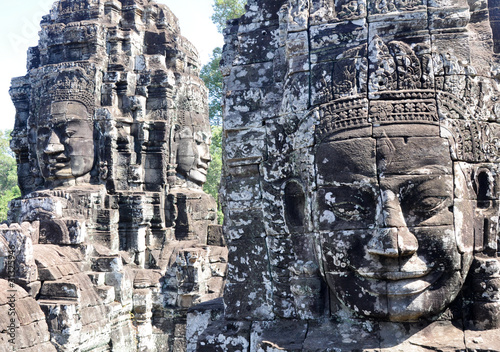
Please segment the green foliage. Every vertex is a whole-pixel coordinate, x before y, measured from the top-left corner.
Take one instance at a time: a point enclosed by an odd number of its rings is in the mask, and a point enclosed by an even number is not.
[[[203,80],[209,91],[209,116],[211,125],[220,125],[222,121],[222,91],[223,87],[222,80],[222,74],[219,68],[222,52],[222,48],[218,47],[213,50],[211,61],[202,67],[200,74],[201,79]]]
[[[0,222],[6,220],[8,209],[8,202],[13,199],[20,196],[21,193],[17,184],[17,165],[13,154],[9,146],[10,138],[10,129],[5,131],[0,131]]]
[[[213,8],[214,12],[211,18],[214,23],[217,27],[218,31],[222,33],[223,30],[226,26],[226,21],[237,18],[243,15],[245,8],[246,0],[214,0]]]
[[[19,188],[17,185],[11,189],[4,192],[2,194],[0,197],[0,222],[1,222],[7,219],[8,212],[9,206],[8,208],[9,201],[10,201],[21,196],[21,193]]]
[[[218,222],[222,225],[223,216],[218,199],[218,194],[220,183],[222,164],[222,108],[223,78],[219,67],[222,55],[222,49],[218,47],[213,50],[212,57],[209,63],[203,66],[201,71],[200,76],[209,90],[209,115],[212,132],[212,143],[210,149],[212,160],[207,175],[207,181],[203,188],[205,192],[211,195],[217,200],[218,206]],[[242,16],[245,9],[246,0],[214,0],[213,6],[214,12],[211,18],[221,33],[226,26],[226,21]]]
[[[210,151],[212,159],[207,173],[207,182],[205,183],[203,188],[205,192],[213,196],[216,200],[219,206],[218,217],[219,223],[222,223],[222,213],[220,209],[220,205],[218,199],[218,194],[220,182],[221,175],[222,161],[222,126],[212,126],[212,143],[210,147]]]

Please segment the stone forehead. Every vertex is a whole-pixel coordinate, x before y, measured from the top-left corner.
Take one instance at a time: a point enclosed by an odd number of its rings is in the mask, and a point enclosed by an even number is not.
[[[57,101],[49,102],[50,105],[41,108],[40,113],[36,120],[37,126],[46,125],[51,126],[57,123],[66,122],[77,120],[81,120],[88,121],[92,126],[92,117],[89,113],[89,109],[81,101],[73,101]]]
[[[429,137],[394,137],[380,136],[376,138],[372,137],[353,138],[324,141],[317,146],[315,156],[317,171],[322,181],[328,183],[343,182],[351,178],[350,174],[355,174],[366,177],[375,178],[381,174],[388,175],[392,174],[397,175],[432,175],[453,174],[453,167],[448,140],[439,136]]]
[[[66,108],[75,109],[78,103],[85,106],[89,118],[93,118],[96,105],[95,78],[93,75],[94,69],[93,65],[88,64],[81,67],[65,67],[68,65],[58,65],[54,67],[47,67],[34,70],[30,73],[33,84],[32,89],[38,102],[34,104],[43,113],[53,113],[56,105],[61,109],[62,106]],[[73,102],[72,106],[62,105],[65,102]]]

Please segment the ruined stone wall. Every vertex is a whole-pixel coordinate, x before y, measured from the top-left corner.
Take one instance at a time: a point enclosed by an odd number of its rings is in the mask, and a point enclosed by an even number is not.
[[[198,327],[209,310],[219,317],[192,335],[200,338],[196,350],[232,350],[231,344],[244,351],[273,350],[306,351],[403,350],[445,349],[500,350],[497,344],[490,345],[499,336],[498,235],[498,186],[500,86],[498,74],[496,7],[495,2],[439,1],[280,1],[250,0],[245,14],[226,28],[222,68],[226,93],[224,103],[224,153],[223,198],[225,219],[224,230],[229,246],[229,266],[223,308],[201,307],[189,317]]]
[[[10,92],[16,108],[16,119],[11,146],[17,157],[19,182],[23,197],[11,203],[8,223],[0,227],[0,277],[17,285],[16,295],[34,297],[39,307],[31,320],[23,316],[23,304],[16,307],[17,324],[23,326],[36,323],[41,341],[25,341],[23,329],[18,330],[14,346],[20,351],[35,349],[65,351],[182,351],[186,349],[185,330],[186,312],[191,305],[222,296],[227,254],[216,219],[216,202],[202,190],[209,162],[210,133],[207,90],[199,76],[200,64],[196,49],[181,35],[177,19],[166,6],[147,0],[59,0],[42,20],[38,46],[29,49],[27,75],[13,79]]]

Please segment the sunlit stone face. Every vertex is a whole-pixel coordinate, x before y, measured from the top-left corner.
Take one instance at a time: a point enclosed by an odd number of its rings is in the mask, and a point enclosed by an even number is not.
[[[37,121],[37,146],[36,151],[38,160],[42,174],[45,180],[50,180],[56,183],[63,182],[81,177],[89,173],[93,167],[94,159],[93,125],[89,118],[87,109],[82,103],[71,101],[53,102],[47,110],[41,112],[41,116]]]
[[[318,175],[318,190],[316,195],[317,227],[321,235],[322,255],[326,279],[330,288],[342,303],[358,314],[394,321],[413,321],[419,318],[437,314],[456,297],[462,286],[465,274],[470,264],[472,235],[464,225],[470,213],[470,201],[454,199],[454,169],[447,140],[439,137],[367,137],[321,142],[316,153],[316,164]]]
[[[189,180],[199,185],[203,185],[206,181],[207,176],[207,172],[211,158],[210,153],[211,135],[209,127],[206,128],[202,127],[193,128],[189,127],[184,127],[178,135],[177,144],[178,142],[177,157],[177,172],[185,177]]]

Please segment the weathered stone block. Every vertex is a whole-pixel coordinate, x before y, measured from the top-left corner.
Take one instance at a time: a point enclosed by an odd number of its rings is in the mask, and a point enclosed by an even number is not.
[[[310,352],[320,350],[326,350],[330,349],[344,352],[345,351],[380,351],[380,346],[379,333],[376,325],[370,322],[366,322],[365,327],[361,321],[353,321],[352,324],[336,324],[331,322],[315,323],[309,324],[308,333],[303,345],[303,351]],[[328,339],[323,338],[328,335]]]
[[[272,61],[274,57],[274,51],[275,53],[277,43],[273,40],[278,29],[277,26],[263,27],[259,26],[252,30],[247,31],[243,30],[239,38],[240,43],[238,49],[238,53],[235,59],[239,65],[244,65]],[[248,38],[251,38],[251,42],[247,43]]]
[[[229,90],[245,90],[251,88],[261,88],[266,87],[272,85],[272,79],[273,65],[272,61],[265,63],[259,63],[243,66],[240,72],[232,72],[229,77],[225,79],[225,83]]]
[[[262,209],[254,208],[237,208],[229,210],[229,220],[224,227],[224,231],[229,245],[231,245],[233,241],[241,239],[250,239],[264,237],[265,235],[265,231],[262,223],[260,220],[262,216]]]
[[[207,245],[212,246],[216,246],[223,247],[226,245],[226,241],[224,235],[223,236],[222,226],[220,225],[210,225],[208,226],[207,235]],[[214,259],[217,254],[211,251],[210,255],[211,257],[215,254]]]
[[[384,351],[398,350],[421,351],[428,349],[432,346],[441,350],[460,350],[465,349],[464,338],[464,334],[460,327],[448,322],[435,322],[431,324],[410,324],[406,329],[394,323],[380,323],[381,350]]]
[[[100,272],[118,272],[122,271],[123,265],[122,258],[119,256],[109,256],[107,257],[99,257],[94,260],[93,267],[94,270]]]
[[[359,21],[334,23],[315,26],[310,27],[310,37],[311,63],[316,63],[338,59],[338,56],[349,49],[359,45],[367,40],[367,34],[363,27],[367,25],[364,19]]]
[[[303,351],[303,343],[306,337],[308,330],[308,324],[304,322],[295,321],[274,322],[257,322],[252,325],[251,338],[251,345],[250,350],[253,351],[263,350],[268,351],[275,351],[284,350],[292,352],[297,351]],[[287,331],[287,334],[283,334],[283,331]]]
[[[102,300],[103,304],[108,304],[115,301],[116,296],[114,287],[110,286],[102,286],[96,288],[97,293]]]
[[[239,351],[244,352],[250,351],[250,322],[236,321],[227,321],[221,320],[209,325],[209,327],[199,336],[195,351],[205,352],[220,351],[235,352]]]
[[[42,286],[40,294],[44,297],[50,299],[58,299],[79,300],[81,296],[80,289],[77,285],[69,282],[52,282],[48,281],[50,282],[45,282]]]
[[[228,159],[256,159],[264,157],[265,149],[264,140],[266,130],[263,128],[255,130],[248,130],[232,131],[227,133],[226,141],[227,145],[226,151]]]

